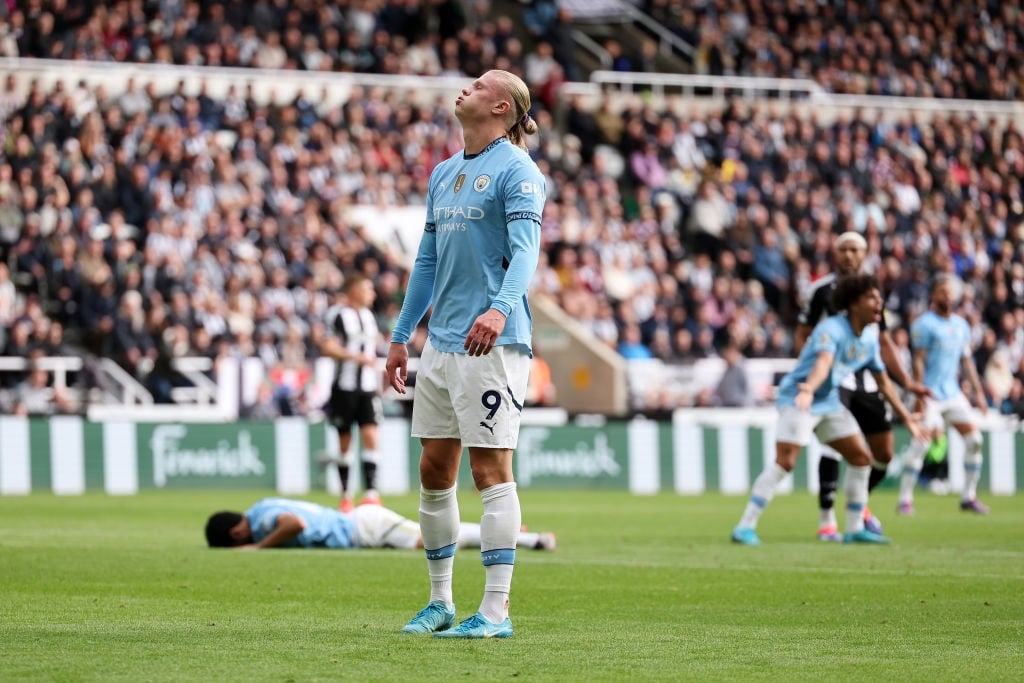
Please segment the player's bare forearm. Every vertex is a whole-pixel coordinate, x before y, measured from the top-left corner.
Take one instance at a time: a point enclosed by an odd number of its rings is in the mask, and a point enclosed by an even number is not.
[[[295,538],[301,533],[305,526],[301,519],[295,515],[288,513],[280,513],[277,518],[274,529],[256,545],[259,548],[268,548],[280,546]]]
[[[892,339],[888,331],[882,331],[879,338],[880,346],[880,354],[888,375],[893,380],[900,385],[907,386],[911,383],[912,379],[900,361],[895,344]]]
[[[924,441],[925,435],[918,421],[903,403],[895,386],[889,377],[885,372],[872,372],[880,391],[911,433],[912,437],[917,440]]]
[[[335,338],[330,338],[323,341],[321,345],[321,352],[325,355],[335,360],[346,361],[354,358],[358,355],[350,352]]]
[[[927,350],[923,349],[915,350],[913,357],[913,371],[914,379],[919,382],[923,382],[925,363],[927,355]]]
[[[808,388],[813,393],[822,385],[830,373],[834,355],[824,351],[819,353],[813,367],[805,380],[802,384]]]
[[[973,361],[973,356],[966,355],[961,358],[961,366],[962,370],[973,390],[979,408],[987,408],[987,400],[981,380]]]
[[[911,420],[911,414],[908,408],[904,404],[893,382],[886,372],[873,372],[873,375],[883,396],[900,418],[905,422]]]

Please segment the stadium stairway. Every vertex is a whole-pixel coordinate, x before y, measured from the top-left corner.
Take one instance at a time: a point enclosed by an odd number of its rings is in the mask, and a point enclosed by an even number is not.
[[[657,26],[656,22],[637,8],[624,8],[616,14],[613,8],[631,4],[623,0],[585,0],[568,5],[573,17],[571,29],[576,47],[575,56],[581,80],[586,81],[592,71],[610,68],[602,45],[609,38],[615,38],[622,47],[623,53],[636,63],[641,53],[641,46],[645,40],[658,40],[657,36],[645,26]],[[506,15],[512,18],[517,28],[517,35],[527,49],[531,49],[536,41],[528,34],[522,19],[525,4],[519,0],[492,0],[492,16]],[[694,73],[693,61],[680,52],[667,47],[659,51],[655,61],[657,73]],[[633,20],[630,16],[641,16],[646,19]]]

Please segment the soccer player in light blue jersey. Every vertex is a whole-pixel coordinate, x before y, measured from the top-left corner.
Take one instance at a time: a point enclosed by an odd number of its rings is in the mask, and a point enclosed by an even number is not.
[[[532,320],[527,301],[528,286],[539,260],[540,224],[546,193],[544,177],[526,151],[524,138],[538,129],[530,114],[530,93],[521,79],[510,73],[492,69],[463,89],[455,101],[455,113],[463,128],[465,150],[435,167],[429,182],[426,224],[385,366],[391,387],[405,394],[409,337],[429,308],[428,340],[420,358],[412,416],[412,435],[421,438],[419,518],[425,545],[431,590],[429,603],[401,630],[408,633],[433,633],[438,637],[468,638],[509,637],[514,632],[508,614],[516,539],[521,523],[521,510],[513,474],[513,451],[516,447],[531,358]],[[477,612],[453,629],[452,573],[459,523],[456,480],[463,447],[468,447],[473,479],[482,499],[481,556],[486,575],[483,599]]]
[[[215,513],[209,517],[205,529],[208,546],[245,549],[284,548],[317,548],[340,549],[378,548],[414,549],[424,548],[418,524],[379,504],[364,504],[356,507],[350,512],[343,512],[306,501],[281,498],[267,498],[257,502],[244,513],[225,511]],[[557,543],[554,533],[520,531],[516,547],[538,550],[555,550]],[[457,538],[458,547],[480,547],[480,524],[462,523]]]
[[[869,479],[869,492],[884,480],[889,462],[893,459],[895,449],[890,411],[874,383],[867,368],[847,376],[839,390],[840,400],[854,416],[872,454],[872,468]],[[858,274],[867,256],[867,242],[860,233],[849,231],[837,236],[833,250],[836,271],[816,280],[801,311],[794,335],[794,349],[798,355],[815,325],[825,318],[838,312],[832,304],[832,293],[841,276]],[[840,455],[824,445],[818,465],[820,515],[817,536],[822,541],[842,541],[843,537],[839,532],[834,503],[840,480]],[[903,366],[886,325],[885,309],[878,321],[881,356],[887,372],[893,380],[915,394],[926,396],[931,394]],[[865,507],[865,528],[877,534],[882,534],[881,522]]]
[[[863,509],[867,503],[871,456],[855,419],[840,400],[838,388],[843,379],[864,366],[870,370],[882,394],[916,437],[920,435],[920,429],[904,405],[886,372],[880,356],[878,320],[882,311],[882,299],[877,281],[871,275],[853,275],[841,279],[833,294],[833,304],[841,313],[827,318],[815,326],[801,352],[796,367],[781,380],[778,390],[777,404],[779,411],[776,436],[776,462],[762,472],[754,483],[749,501],[739,523],[732,533],[732,541],[746,545],[758,545],[760,541],[755,529],[762,513],[771,500],[779,484],[794,468],[801,450],[808,442],[812,433],[839,453],[849,464],[844,490],[846,497],[846,532],[842,540],[848,543],[887,543],[888,539],[864,528]]]
[[[961,371],[973,390],[978,408],[983,414],[987,409],[986,397],[972,357],[968,322],[952,311],[957,299],[958,284],[951,276],[940,276],[933,284],[931,309],[920,316],[911,324],[911,339],[915,375],[932,391],[934,398],[925,403],[925,424],[944,428],[951,425],[963,436],[965,447],[964,461],[965,483],[960,502],[961,510],[984,515],[990,509],[976,498],[981,473],[983,440],[969,401],[960,388],[959,380]],[[930,443],[926,438],[913,440],[908,449],[901,479],[898,513],[908,515],[913,514],[913,495],[918,476]]]

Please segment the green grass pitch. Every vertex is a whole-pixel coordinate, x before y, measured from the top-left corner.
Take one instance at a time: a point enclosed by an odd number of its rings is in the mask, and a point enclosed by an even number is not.
[[[776,498],[760,524],[763,547],[737,547],[727,541],[746,499],[719,495],[638,497],[610,492],[521,492],[525,520],[533,530],[554,529],[561,545],[556,553],[520,551],[513,586],[514,638],[503,641],[440,641],[397,633],[428,595],[423,554],[398,551],[230,551],[205,549],[201,529],[207,515],[217,509],[243,509],[266,492],[198,492],[148,492],[132,497],[35,495],[0,498],[0,680],[135,681],[502,680],[748,680],[1011,681],[1024,677],[1024,496],[990,499],[992,515],[983,519],[958,512],[956,497],[919,496],[917,517],[897,518],[893,493],[883,492],[872,501],[894,543],[891,547],[848,547],[815,540],[816,499],[804,492]],[[455,596],[461,619],[476,611],[484,578],[477,551],[461,551],[456,561]],[[463,519],[478,519],[481,507],[475,494],[461,495]],[[396,510],[415,518],[414,495],[386,500]],[[332,504],[322,492],[308,499]]]

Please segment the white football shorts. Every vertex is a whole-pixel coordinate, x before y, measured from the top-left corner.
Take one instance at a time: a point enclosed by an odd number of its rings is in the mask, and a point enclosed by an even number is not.
[[[792,407],[780,408],[776,429],[776,441],[795,444],[802,446],[808,445],[812,431],[821,443],[825,444],[860,433],[860,429],[854,417],[844,405],[838,411],[814,416],[810,411]]]
[[[495,346],[488,355],[477,356],[437,351],[428,341],[424,348],[416,378],[411,427],[412,436],[420,438],[443,438],[460,439],[465,447],[513,449],[517,446],[523,404],[526,394],[531,362],[529,355],[518,346]]]
[[[944,426],[964,424],[976,425],[976,420],[974,411],[965,395],[961,392],[946,400],[926,399],[923,424],[930,428],[940,429]]]
[[[396,512],[380,505],[359,505],[350,513],[355,525],[355,542],[359,548],[383,548],[416,549],[421,536],[419,523],[402,516]]]

